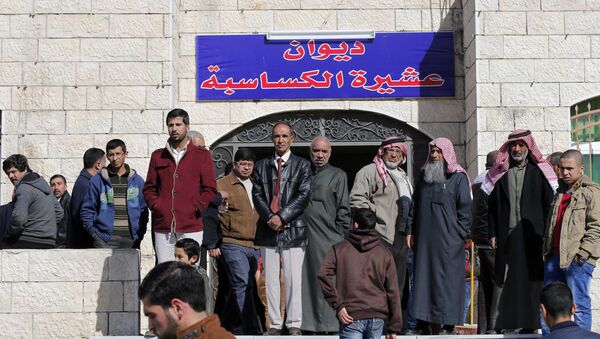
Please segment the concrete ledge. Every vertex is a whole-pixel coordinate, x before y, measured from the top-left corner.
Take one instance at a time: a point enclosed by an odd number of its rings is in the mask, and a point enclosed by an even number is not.
[[[137,289],[140,279],[140,252],[132,249],[115,250],[95,249],[78,250],[70,249],[52,249],[50,250],[0,250],[0,333],[7,338],[83,338],[92,335],[134,335],[140,333],[139,314],[139,301],[137,297]]]

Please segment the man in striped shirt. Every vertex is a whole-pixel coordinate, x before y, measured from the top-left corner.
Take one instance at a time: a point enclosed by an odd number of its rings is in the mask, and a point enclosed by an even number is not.
[[[106,150],[109,165],[96,174],[90,181],[87,195],[82,207],[81,214],[84,228],[89,232],[93,239],[95,248],[138,248],[145,233],[148,220],[148,210],[142,193],[144,181],[125,161],[128,155],[125,143],[119,139],[113,139],[107,143]]]

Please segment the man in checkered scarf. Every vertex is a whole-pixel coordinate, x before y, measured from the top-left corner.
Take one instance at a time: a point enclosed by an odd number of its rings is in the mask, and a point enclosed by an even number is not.
[[[554,189],[557,185],[556,175],[549,163],[544,159],[530,131],[521,129],[513,131],[498,152],[495,164],[488,173],[482,187],[485,192],[490,194],[488,205],[488,216],[489,234],[491,246],[496,249],[495,276],[496,283],[492,305],[490,327],[498,331],[520,329],[521,333],[531,333],[540,327],[539,304],[539,294],[542,288],[544,269],[542,254],[542,242],[547,218],[550,212]]]
[[[407,240],[414,252],[414,294],[412,314],[417,320],[417,334],[454,334],[454,325],[462,325],[464,318],[464,272],[465,258],[464,245],[469,236],[471,220],[471,192],[469,179],[464,169],[458,164],[452,142],[446,138],[436,138],[429,143],[429,157],[423,168],[421,179],[416,185],[413,197],[412,221],[411,226],[407,231],[409,235]]]
[[[357,173],[349,198],[351,209],[367,208],[375,212],[377,219],[376,229],[385,247],[392,252],[395,262],[401,298],[405,280],[408,250],[405,237],[405,231],[408,219],[413,189],[409,178],[400,166],[406,162],[407,148],[404,137],[392,136],[383,140],[372,163],[365,166]]]

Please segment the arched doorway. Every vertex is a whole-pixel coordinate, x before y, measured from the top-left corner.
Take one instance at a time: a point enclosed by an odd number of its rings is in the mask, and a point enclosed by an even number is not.
[[[271,155],[273,151],[271,137],[272,127],[276,122],[284,120],[291,124],[294,130],[294,140],[291,152],[309,159],[309,147],[312,139],[319,135],[327,136],[332,142],[332,156],[329,163],[345,170],[348,175],[348,182],[352,185],[355,175],[360,168],[371,162],[382,140],[386,137],[394,135],[405,136],[409,151],[408,160],[404,167],[411,178],[418,176],[418,169],[426,162],[428,149],[427,144],[432,138],[426,134],[401,121],[397,120],[385,115],[365,111],[351,110],[313,110],[279,113],[262,117],[244,124],[218,140],[211,145],[213,159],[217,176],[223,173],[226,165],[231,162],[236,151],[241,147],[250,147],[255,151],[258,159]]]

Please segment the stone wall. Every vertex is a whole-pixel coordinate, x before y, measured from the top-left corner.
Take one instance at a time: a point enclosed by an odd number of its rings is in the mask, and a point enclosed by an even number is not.
[[[140,280],[140,258],[138,250],[2,250],[0,254],[0,332],[4,338],[88,338],[93,335],[139,335],[139,302],[137,296],[137,290]]]
[[[401,1],[357,0],[334,1],[312,0],[244,0],[240,1],[183,1],[178,5],[174,28],[178,31],[174,35],[176,48],[173,57],[177,81],[175,85],[177,104],[192,114],[192,123],[213,142],[231,130],[254,119],[277,113],[317,109],[364,110],[384,114],[405,122],[433,136],[448,136],[457,146],[458,159],[464,164],[465,135],[463,50],[462,43],[462,18],[463,12],[460,0],[409,0]],[[382,100],[274,101],[244,102],[195,102],[195,35],[202,34],[262,33],[272,31],[308,31],[312,30],[361,30],[427,32],[434,31],[455,31],[455,66],[456,96],[452,98],[431,98]]]
[[[467,161],[471,169],[483,169],[486,153],[499,147],[507,137],[509,132],[517,127],[530,129],[543,153],[548,154],[552,152],[567,149],[570,145],[570,132],[569,107],[581,100],[597,95],[600,90],[600,78],[597,74],[600,66],[600,55],[595,46],[600,46],[600,37],[596,35],[600,30],[600,5],[592,1],[540,0],[515,1],[509,0],[464,0],[465,14],[464,29],[466,41],[471,41],[465,57],[467,92]]]
[[[172,105],[170,98],[172,78],[170,54],[172,47],[170,24],[170,0],[74,0],[70,1],[50,0],[0,0],[0,107],[2,113],[2,159],[13,153],[22,153],[30,159],[32,168],[47,178],[56,173],[63,173],[70,184],[74,182],[82,166],[82,154],[88,148],[94,146],[103,148],[108,140],[115,137],[123,138],[128,146],[130,164],[145,176],[150,152],[164,143],[164,111]],[[6,177],[2,176],[2,193],[3,201],[10,197],[12,190]]]
[[[192,128],[203,132],[209,145],[242,124],[270,114],[316,109],[365,110],[387,115],[410,124],[433,136],[447,136],[456,144],[458,157],[465,164],[464,82],[462,36],[462,10],[460,0],[346,1],[298,0],[245,0],[241,1],[185,0],[0,0],[0,109],[2,113],[2,139],[0,159],[18,152],[28,157],[32,168],[46,178],[61,172],[67,179],[70,189],[81,169],[83,152],[90,147],[103,148],[108,140],[117,137],[125,140],[129,153],[128,162],[145,178],[151,152],[165,144],[167,138],[164,119],[171,107],[182,107],[190,113]],[[455,31],[455,54],[456,94],[455,98],[436,98],[381,100],[195,102],[195,51],[194,38],[196,34],[262,33],[287,30],[344,30],[363,29],[383,31]],[[150,240],[142,243],[142,273],[147,272],[154,262]],[[0,175],[0,201],[9,201],[13,188],[6,176]]]
[[[130,163],[144,176],[147,170],[149,154],[166,142],[164,118],[167,111],[177,105],[191,113],[192,128],[200,130],[210,144],[242,124],[269,114],[320,108],[368,110],[388,115],[406,122],[434,136],[446,135],[458,145],[459,159],[464,159],[464,87],[462,59],[462,10],[460,0],[361,1],[265,0],[226,1],[152,0],[76,0],[70,1],[46,0],[0,0],[0,108],[2,112],[2,158],[14,153],[22,153],[30,159],[32,168],[47,178],[56,173],[64,174],[69,183],[73,183],[82,165],[81,157],[85,149],[94,146],[103,148],[109,139],[119,136],[127,143]],[[380,31],[429,31],[448,30],[456,32],[456,97],[440,99],[297,101],[223,102],[195,102],[195,51],[194,38],[196,34],[260,33],[285,30],[343,30],[368,29]],[[12,189],[6,177],[1,177],[2,202],[9,200]]]

